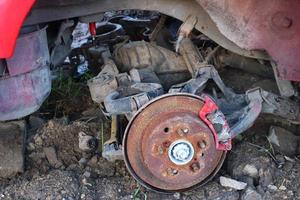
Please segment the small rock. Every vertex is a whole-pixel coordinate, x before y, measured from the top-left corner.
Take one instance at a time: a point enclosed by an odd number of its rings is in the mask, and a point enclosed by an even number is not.
[[[263,186],[263,187],[267,187],[267,186],[272,184],[273,182],[273,173],[272,173],[273,171],[269,168],[265,169],[260,169],[259,172],[259,184]]]
[[[57,123],[64,126],[69,124],[70,122],[69,117],[68,116],[64,116],[60,118],[56,118],[55,121]]]
[[[79,132],[79,149],[85,152],[88,152],[92,151],[96,149],[98,145],[97,141],[93,136],[87,135],[87,134],[83,132]]]
[[[85,166],[87,163],[87,159],[86,158],[82,158],[78,161],[80,166]]]
[[[243,169],[243,173],[245,173],[246,175],[250,175],[249,176],[254,178],[258,176],[258,170],[254,165],[250,164],[246,164],[244,168]]]
[[[278,189],[277,186],[273,185],[268,185],[268,188],[271,190],[276,191]]]
[[[88,171],[85,171],[83,175],[84,177],[89,178],[91,175],[92,174]]]
[[[223,187],[227,187],[232,188],[238,190],[242,190],[246,188],[247,184],[247,183],[242,182],[229,178],[222,176],[220,178],[220,183]]]
[[[48,129],[53,129],[55,127],[54,122],[55,121],[51,120],[47,122],[49,123],[47,125]]]
[[[292,133],[282,128],[274,126],[271,126],[269,132],[268,140],[273,144],[274,148],[276,148],[285,155],[289,156],[293,156],[296,155],[299,150],[300,136],[296,136]]]
[[[52,167],[58,168],[62,166],[62,163],[58,160],[55,148],[53,147],[44,147],[43,149],[43,153],[44,152],[49,163]]]
[[[283,185],[282,184],[279,188],[279,190],[281,190],[285,191],[287,188]]]
[[[263,199],[261,195],[257,192],[251,188],[247,188],[247,189],[243,195],[242,194],[241,200],[261,200]]]
[[[35,145],[31,142],[30,142],[27,147],[28,152],[29,151],[31,151],[35,150]]]
[[[83,185],[88,186],[92,186],[92,184],[88,182],[87,178],[83,178],[82,181]]]
[[[93,167],[95,167],[97,165],[98,161],[98,156],[97,155],[93,156],[88,162],[87,165]]]
[[[175,194],[173,195],[175,199],[180,199],[181,196],[180,193],[176,192],[177,193],[173,193]]]
[[[43,145],[43,141],[41,137],[37,134],[34,136],[34,141],[36,145],[41,146]]]
[[[43,119],[36,116],[31,115],[29,119],[29,121],[30,129],[34,131],[38,129],[43,126],[43,125],[45,122]]]

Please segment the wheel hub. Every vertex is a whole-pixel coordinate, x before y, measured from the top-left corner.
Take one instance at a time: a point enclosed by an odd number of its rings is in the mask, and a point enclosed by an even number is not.
[[[201,119],[198,114],[199,110],[204,106],[203,100],[196,96],[188,94],[168,94],[157,98],[140,109],[135,115],[129,123],[125,132],[123,144],[124,148],[125,162],[128,169],[135,179],[145,186],[153,190],[164,192],[170,192],[186,190],[194,186],[204,184],[214,176],[221,166],[226,155],[226,151],[217,150],[215,144],[214,136],[210,129]]]
[[[194,149],[191,143],[187,141],[183,140],[178,140],[174,142],[173,142],[169,148],[168,155],[170,159],[174,164],[179,165],[184,165],[188,163],[193,159],[194,153]]]

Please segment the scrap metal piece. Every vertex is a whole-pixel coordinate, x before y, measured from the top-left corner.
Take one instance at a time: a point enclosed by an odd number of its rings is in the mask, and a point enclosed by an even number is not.
[[[194,77],[197,73],[198,69],[202,67],[207,66],[207,64],[203,63],[204,59],[196,47],[193,43],[189,38],[184,38],[183,40],[182,38],[181,44],[179,49],[179,53],[182,55],[185,62],[189,71],[192,75]]]
[[[199,110],[199,115],[202,120],[206,123],[211,130],[214,135],[215,141],[216,149],[225,151],[230,150],[231,150],[232,145],[231,144],[231,140],[232,136],[230,133],[230,129],[228,124],[224,115],[219,109],[218,107],[210,97],[206,95],[204,95],[204,103],[203,107]]]
[[[114,57],[116,64],[120,67],[120,71],[127,72],[134,68],[139,69],[143,68],[147,68],[151,69],[159,75],[169,73],[176,73],[176,72],[180,73],[188,71],[185,62],[181,56],[179,56],[174,52],[162,47],[160,47],[154,44],[143,41],[137,41],[135,42],[131,42],[123,45],[118,48],[114,51]]]
[[[111,118],[111,132],[110,139],[105,142],[103,146],[102,155],[102,157],[106,159],[111,162],[113,162],[117,160],[123,160],[123,151],[118,144],[117,140],[118,126],[117,127],[118,120],[117,116],[113,115]]]
[[[72,34],[73,31],[75,27],[75,24],[73,20],[67,20],[63,22],[62,22],[59,28],[59,30],[53,45],[54,45],[50,56],[50,61],[53,66],[57,66],[63,63],[65,59],[69,54],[71,51],[71,46],[73,41]]]
[[[202,185],[212,178],[220,168],[225,158],[226,151],[217,150],[215,145],[214,136],[210,129],[201,119],[198,114],[199,110],[203,107],[204,101],[198,96],[187,94],[181,94],[169,94],[158,97],[141,108],[130,121],[126,129],[123,142],[125,162],[129,171],[138,182],[150,189],[162,192],[170,192],[186,190],[194,186]]]
[[[14,121],[12,122],[6,122],[0,123],[0,161],[1,159],[0,166],[0,178],[8,178],[20,173],[24,172],[24,156],[26,131],[26,126],[25,121]]]
[[[97,76],[90,79],[89,79],[87,83],[90,91],[91,96],[93,101],[99,103],[99,104],[103,102],[106,96],[115,90],[119,85],[117,75],[118,77],[119,72],[119,71],[113,60],[111,59],[111,55],[108,49],[99,47],[100,48],[90,48],[89,50],[92,52],[98,52],[100,53],[103,60],[104,64],[101,71]]]
[[[216,55],[214,56],[216,64],[216,66],[223,66],[221,67],[229,66],[236,69],[242,70],[249,73],[256,74],[263,77],[271,79],[275,78],[274,77],[274,73],[272,67],[262,63],[258,62],[258,60],[239,55],[228,51],[224,49],[220,49],[222,50],[217,50]]]
[[[191,32],[196,25],[198,21],[198,18],[195,16],[191,15],[190,14],[184,22],[179,29],[178,34],[178,38],[176,42],[175,51],[178,52],[179,52],[179,50],[181,43],[183,39],[188,37]]]
[[[105,98],[104,103],[105,108],[108,114],[112,115],[125,114],[130,114],[135,112],[146,103],[152,99],[159,96],[163,94],[163,89],[161,85],[156,83],[135,83],[131,85],[125,90],[132,90],[132,92],[128,91],[130,93],[134,93],[131,95],[122,96],[120,92],[116,91],[115,91],[111,93]]]
[[[279,151],[285,155],[293,157],[294,156],[300,153],[300,136],[297,136],[287,130],[277,126],[271,126],[269,130],[268,141],[272,144],[275,149]]]
[[[232,99],[237,96],[236,95],[230,88],[226,87],[226,86],[219,75],[217,71],[213,66],[209,65],[207,65],[207,66],[199,68],[197,72],[195,77],[188,81],[187,82],[175,85],[170,88],[169,93],[180,92],[184,92],[193,94],[197,94],[201,93],[204,88],[205,88],[206,84],[209,79],[213,79],[214,81],[227,99]]]
[[[278,68],[276,64],[273,62],[271,62],[271,63],[274,73],[276,81],[280,94],[285,97],[289,97],[294,96],[296,92],[290,80],[284,80],[280,77],[279,76]]]

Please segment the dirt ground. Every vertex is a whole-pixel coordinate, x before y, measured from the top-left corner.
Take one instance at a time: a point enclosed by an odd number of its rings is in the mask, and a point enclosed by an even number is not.
[[[10,179],[0,180],[0,199],[12,199],[27,200],[31,199],[52,200],[73,200],[82,199],[86,200],[99,199],[203,199],[241,200],[264,199],[300,199],[300,161],[296,158],[286,157],[273,149],[267,139],[269,125],[279,122],[264,116],[260,118],[256,124],[241,137],[235,139],[232,151],[230,151],[222,168],[215,178],[205,186],[182,193],[168,194],[159,194],[148,190],[140,186],[128,173],[122,160],[112,164],[101,157],[101,144],[108,138],[110,124],[101,113],[100,109],[89,99],[88,95],[83,95],[86,97],[76,100],[76,115],[67,115],[72,112],[68,106],[68,114],[62,114],[59,118],[49,119],[42,118],[42,111],[36,113],[29,118],[29,130],[26,144],[25,165],[26,169],[24,173]],[[78,146],[78,134],[80,130],[99,139],[99,148],[92,152],[82,152]],[[220,176],[230,177],[248,184],[246,189],[240,191],[221,186],[219,180]],[[253,86],[250,81],[257,84],[258,80],[254,77],[247,80],[247,87]],[[251,167],[250,173],[245,172],[245,166]],[[242,91],[245,88],[234,88]],[[227,84],[231,84],[228,79]]]

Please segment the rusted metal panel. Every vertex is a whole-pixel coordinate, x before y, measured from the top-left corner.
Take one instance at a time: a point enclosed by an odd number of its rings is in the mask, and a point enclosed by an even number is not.
[[[252,50],[262,49],[267,51],[273,59],[277,62],[280,78],[289,80],[300,81],[300,64],[299,60],[300,52],[300,2],[297,0],[246,0],[197,0],[208,13],[222,34],[239,46],[245,49]]]

